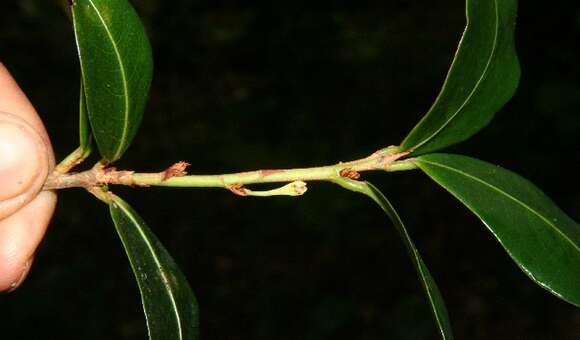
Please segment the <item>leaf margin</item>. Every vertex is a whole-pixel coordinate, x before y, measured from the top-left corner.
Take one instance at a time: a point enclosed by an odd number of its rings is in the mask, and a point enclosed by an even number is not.
[[[93,132],[93,137],[100,153],[106,163],[111,163],[121,158],[133,141],[141,123],[146,102],[151,84],[153,63],[151,46],[144,27],[136,11],[128,0],[75,0],[69,2],[70,11],[81,70],[81,76],[87,105],[88,119]],[[100,112],[99,103],[95,104],[91,103],[92,99],[87,99],[91,96],[88,84],[90,81],[87,70],[92,68],[87,60],[98,59],[103,56],[90,55],[89,51],[85,57],[81,44],[82,34],[79,29],[79,18],[82,14],[79,9],[82,4],[89,5],[101,24],[98,28],[103,29],[110,43],[109,47],[114,51],[115,58],[105,58],[109,60],[114,59],[122,85],[123,109],[121,113],[122,128],[118,131],[112,131],[110,126],[106,128],[101,121],[105,120],[109,121],[114,112]],[[119,14],[111,9],[122,9],[124,23],[133,21],[130,27],[124,28],[123,34],[135,34],[134,41],[139,41],[140,45],[131,45],[130,49],[123,49],[118,46],[119,33],[113,34],[112,30],[120,21]],[[128,67],[133,65],[138,65],[140,74],[137,81],[131,81],[127,75]],[[107,11],[116,13],[116,17],[105,19]],[[129,55],[137,49],[140,55]],[[120,96],[111,94],[108,101],[112,102],[111,98]],[[103,74],[109,70],[98,70]],[[103,93],[108,91],[98,91],[94,93]],[[137,89],[141,92],[133,93]],[[114,139],[114,143],[109,142]]]
[[[434,154],[423,155],[414,159],[414,163],[429,177],[440,186],[450,193],[457,199],[477,217],[492,234],[496,240],[500,243],[509,256],[516,264],[532,281],[558,298],[580,308],[580,289],[574,294],[563,293],[557,290],[551,285],[538,278],[538,274],[529,269],[527,264],[523,264],[514,257],[514,250],[508,248],[498,234],[486,220],[481,213],[457,193],[444,184],[440,178],[436,178],[426,170],[425,163],[436,164],[432,161],[424,160],[429,158],[448,157],[472,161],[481,165],[487,166],[491,169],[498,170],[512,177],[512,181],[515,178],[528,186],[528,190],[531,190],[537,194],[546,202],[551,204],[549,208],[560,214],[557,219],[564,221],[565,228],[569,228],[568,224],[573,227],[563,232],[554,224],[549,220],[553,219],[545,217],[534,211],[534,214],[549,225],[555,230],[577,250],[578,258],[580,255],[580,225],[559,208],[549,197],[530,181],[514,172],[474,158],[460,155],[440,153],[432,153]],[[503,192],[501,189],[487,183],[478,179],[474,176],[467,174],[471,178],[483,183],[494,190],[499,192]],[[506,193],[507,196],[516,201],[527,209],[532,210],[529,204],[521,203],[513,195]],[[575,244],[573,239],[565,233],[568,232],[575,233],[578,238],[578,244]],[[578,270],[576,274],[579,283],[580,281],[580,261],[578,261]],[[446,167],[452,171],[459,172],[450,167]]]
[[[199,309],[197,299],[185,277],[169,253],[142,219],[128,203],[114,194],[108,191],[107,197],[110,214],[114,225],[129,261],[132,270],[137,282],[141,298],[141,302],[145,316],[149,340],[163,340],[167,338],[164,335],[157,338],[157,331],[153,328],[157,327],[157,320],[151,320],[148,304],[145,300],[145,292],[147,289],[142,281],[142,276],[139,275],[139,268],[136,268],[122,232],[115,215],[116,212],[121,212],[125,216],[131,219],[134,225],[142,237],[147,242],[147,246],[154,255],[157,268],[161,273],[162,281],[170,298],[171,304],[174,306],[175,318],[178,324],[178,340],[199,340]],[[163,271],[161,262],[159,260],[155,247],[151,242],[157,243],[157,251],[164,252],[167,257],[166,265],[173,266],[173,273],[179,279],[186,283],[180,287],[185,288],[184,293],[192,298],[191,303],[190,317],[192,318],[192,329],[189,333],[184,332],[178,304],[177,297],[177,291],[174,292],[170,284],[174,280],[170,280]]]
[[[403,242],[415,269],[430,308],[432,315],[440,336],[444,340],[453,340],[453,336],[451,324],[449,320],[449,315],[439,288],[421,257],[408,232],[402,220],[392,204],[381,191],[368,181],[358,181],[345,178],[340,178],[332,181],[346,189],[363,194],[372,199],[386,214],[397,230]],[[431,286],[428,282],[431,281]]]
[[[474,86],[453,115],[444,121],[442,125],[433,132],[429,132],[429,127],[424,125],[432,124],[433,116],[445,114],[439,107],[440,102],[444,101],[448,95],[447,91],[448,85],[454,81],[455,68],[461,68],[461,62],[459,58],[465,46],[472,24],[470,18],[470,5],[480,0],[466,0],[466,26],[459,43],[453,59],[440,91],[429,109],[415,126],[410,131],[400,144],[403,149],[410,151],[415,155],[430,153],[467,140],[487,125],[493,118],[496,112],[508,102],[517,89],[521,72],[514,41],[515,21],[517,14],[517,0],[508,0],[511,4],[503,5],[511,11],[510,15],[512,26],[507,45],[508,52],[507,56],[511,57],[512,69],[511,77],[513,77],[511,86],[504,95],[503,103],[499,104],[496,109],[490,111],[468,134],[454,138],[437,146],[438,135],[448,129],[453,129],[454,120],[471,101],[473,96],[480,88],[481,81],[489,76],[488,70],[496,54],[497,41],[500,34],[499,27],[500,20],[499,9],[499,0],[491,0],[494,4],[496,16],[495,26],[494,43],[484,70]],[[437,123],[437,117],[435,117],[435,123]],[[430,147],[430,143],[436,145]],[[420,129],[427,130],[426,133]]]

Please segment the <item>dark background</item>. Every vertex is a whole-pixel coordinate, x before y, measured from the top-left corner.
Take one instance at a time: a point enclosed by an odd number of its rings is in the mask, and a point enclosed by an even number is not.
[[[191,173],[218,173],[263,168],[321,165],[363,157],[381,147],[399,143],[432,103],[441,85],[464,26],[464,1],[261,1],[253,2],[182,0],[134,0],[152,39],[156,68],[150,100],[140,133],[119,167],[156,172],[181,159],[191,162]],[[114,189],[138,210],[182,267],[199,299],[203,339],[436,339],[433,324],[414,272],[395,231],[380,210],[368,200],[328,184],[310,183],[308,193],[300,198],[241,198],[219,189]],[[576,339],[580,331],[580,311],[532,283],[515,265],[484,226],[457,201],[417,171],[412,172],[364,174],[392,199],[408,226],[447,303],[456,339]],[[516,42],[522,66],[522,80],[516,96],[497,115],[492,124],[470,140],[448,150],[500,164],[532,180],[575,220],[580,220],[579,163],[580,52],[580,11],[576,1],[521,1]],[[17,292],[0,296],[0,339],[145,339],[146,333],[137,287],[104,205],[80,190],[61,192],[57,213],[39,250],[29,278]],[[45,121],[59,160],[77,146],[78,65],[70,23],[55,1],[23,0],[0,3],[0,59],[9,67]]]

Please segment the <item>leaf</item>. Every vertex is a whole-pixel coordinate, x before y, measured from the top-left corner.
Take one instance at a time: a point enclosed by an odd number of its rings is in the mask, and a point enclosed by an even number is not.
[[[196,299],[185,277],[167,251],[145,223],[131,207],[119,197],[113,195],[112,200],[109,205],[111,215],[128,257],[139,287],[148,327],[149,338],[153,340],[178,339],[198,339],[198,308]]]
[[[152,77],[152,61],[151,48],[143,26],[136,12],[126,0],[74,0],[72,6],[72,17],[79,55],[88,115],[98,149],[105,160],[111,162],[119,159],[131,143],[140,125]]]
[[[447,340],[453,339],[452,330],[449,319],[448,313],[441,294],[433,278],[422,259],[398,213],[388,199],[375,186],[368,182],[355,181],[346,179],[339,179],[336,183],[350,190],[364,194],[374,200],[382,209],[387,215],[396,228],[407,250],[415,268],[432,312],[440,335],[442,339]]]
[[[84,157],[89,155],[91,151],[91,135],[90,128],[88,120],[88,116],[85,97],[83,84],[81,79],[80,93],[79,108],[79,142],[81,151]]]
[[[463,156],[446,154],[433,154],[418,157],[415,162],[425,173],[457,198],[482,220],[484,224],[493,234],[520,268],[535,282],[557,296],[575,305],[580,307],[580,226],[563,212],[542,192],[529,181],[512,172],[482,161]]]
[[[470,137],[489,123],[495,113],[513,96],[519,81],[520,71],[514,45],[514,32],[517,8],[517,0],[466,0],[467,25],[442,88],[432,107],[402,142],[401,147],[405,150],[412,150],[415,155],[428,153],[462,141]]]

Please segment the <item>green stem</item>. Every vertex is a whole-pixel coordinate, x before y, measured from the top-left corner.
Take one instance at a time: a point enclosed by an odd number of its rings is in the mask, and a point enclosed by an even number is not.
[[[201,175],[179,176],[164,179],[164,172],[156,173],[136,173],[132,175],[133,185],[144,186],[187,187],[211,187],[228,188],[233,185],[245,185],[261,183],[289,182],[298,181],[332,181],[338,178],[353,176],[358,179],[358,173],[366,171],[381,170],[391,172],[415,169],[416,165],[410,159],[396,161],[407,153],[387,153],[384,149],[364,159],[327,166],[289,169],[267,169],[236,173],[216,175]]]
[[[243,196],[266,196],[277,195],[292,192],[292,186],[266,191],[252,191],[242,186],[260,183],[290,182],[327,181],[335,182],[341,178],[356,179],[360,178],[360,172],[369,171],[399,171],[415,169],[416,167],[412,159],[401,159],[409,154],[400,150],[396,147],[389,147],[380,150],[362,159],[327,166],[289,169],[267,169],[236,173],[213,175],[185,175],[185,168],[188,163],[180,162],[163,171],[155,173],[136,173],[132,171],[119,171],[113,168],[106,168],[104,164],[99,163],[91,170],[75,174],[66,174],[49,178],[45,186],[45,190],[50,190],[77,187],[89,188],[108,184],[113,185],[178,187],[209,187],[224,188]],[[297,190],[301,192],[306,190]]]
[[[91,152],[90,148],[81,146],[76,149],[57,165],[54,170],[55,174],[65,174],[69,172],[76,166],[80,164],[89,156]]]

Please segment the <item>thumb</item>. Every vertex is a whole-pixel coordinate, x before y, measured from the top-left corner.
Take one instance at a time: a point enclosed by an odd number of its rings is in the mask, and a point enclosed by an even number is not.
[[[44,140],[36,130],[21,118],[11,114],[0,112],[0,220],[15,212],[21,207],[31,201],[41,189],[48,174],[50,164],[48,157],[47,147]]]

